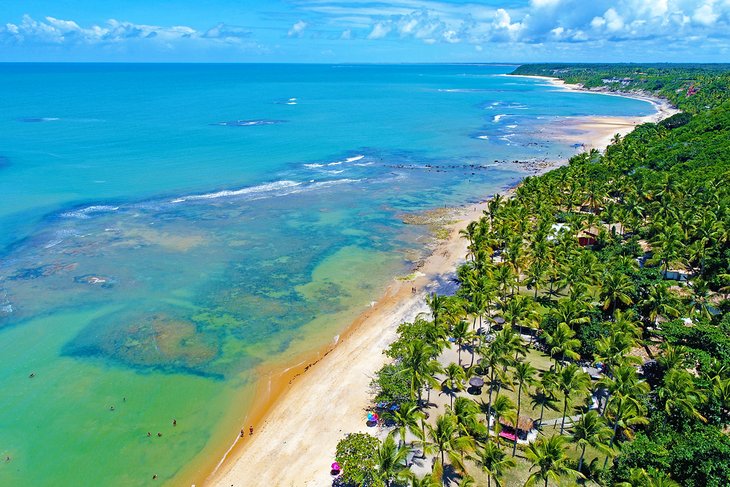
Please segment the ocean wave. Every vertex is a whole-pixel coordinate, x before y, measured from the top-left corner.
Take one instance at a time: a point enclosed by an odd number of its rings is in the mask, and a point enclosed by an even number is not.
[[[313,163],[311,164],[304,164],[304,167],[310,168],[314,169],[323,167],[326,165],[322,164]]]
[[[343,169],[341,170],[327,170],[323,171],[323,173],[335,175],[342,173],[346,170]]]
[[[478,139],[485,140],[489,140],[489,136],[487,135],[479,135],[475,137]]]
[[[351,157],[345,159],[341,161],[337,161],[333,162],[327,164],[327,166],[336,166],[340,165],[344,163],[349,163],[356,162],[361,160],[366,156],[362,155],[359,155]]]
[[[118,206],[100,205],[93,205],[91,206],[67,212],[61,214],[62,217],[68,218],[87,219],[91,217],[92,215],[100,213],[105,213],[117,211],[119,208]]]
[[[185,196],[174,199],[170,203],[180,203],[190,201],[215,199],[227,197],[231,197],[245,195],[254,195],[300,186],[302,183],[286,180],[282,180],[250,187],[243,188],[236,190],[224,190],[212,193]]]
[[[57,117],[25,117],[27,118],[22,118],[18,119],[19,121],[29,123],[38,123],[47,122],[60,121],[61,119]]]
[[[498,114],[493,117],[493,122],[495,123],[499,123],[503,118],[507,116],[506,114]]]
[[[246,127],[253,126],[273,125],[278,124],[284,123],[287,121],[282,120],[258,119],[256,120],[244,120],[224,121],[211,124],[211,125],[216,126]]]

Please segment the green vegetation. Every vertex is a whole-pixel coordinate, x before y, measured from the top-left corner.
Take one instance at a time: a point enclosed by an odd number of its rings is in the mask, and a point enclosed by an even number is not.
[[[688,112],[656,124],[644,124],[624,138],[616,137],[604,154],[594,151],[573,157],[569,165],[523,182],[511,198],[493,197],[483,217],[461,233],[468,242],[467,262],[457,270],[461,286],[455,297],[429,296],[430,315],[399,326],[399,338],[384,353],[393,360],[378,373],[374,384],[378,400],[400,407],[392,416],[400,448],[414,451],[413,461],[430,472],[409,478],[410,485],[471,485],[562,485],[577,481],[608,486],[721,486],[730,483],[730,319],[730,135],[730,80],[724,68],[713,66],[542,66],[521,67],[516,73],[558,76],[590,87],[598,79],[635,76],[621,89],[643,89],[667,97]],[[534,420],[541,432],[527,443],[516,440],[513,427],[528,431]],[[388,482],[406,478],[409,468],[391,470]],[[478,376],[485,383],[483,390],[469,388],[469,380]],[[394,440],[372,446],[370,454],[386,446],[396,452]],[[599,364],[590,377],[584,367]]]
[[[532,64],[520,66],[512,74],[548,76],[562,79],[571,84],[580,84],[589,89],[601,88],[606,90],[623,92],[638,91],[668,99],[673,104],[689,114],[695,114],[705,110],[717,108],[728,99],[730,82],[730,64],[546,64]],[[680,121],[686,117],[677,117]]]

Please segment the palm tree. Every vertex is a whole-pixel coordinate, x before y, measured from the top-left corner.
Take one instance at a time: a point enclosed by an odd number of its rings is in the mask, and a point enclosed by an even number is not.
[[[550,356],[554,359],[556,368],[558,363],[558,355],[563,361],[566,357],[577,361],[581,356],[574,350],[580,347],[581,342],[575,338],[576,332],[571,329],[566,323],[560,323],[552,334],[547,332],[543,333],[550,352]]]
[[[556,399],[555,392],[558,388],[557,381],[557,376],[554,370],[550,370],[542,372],[540,380],[537,386],[536,393],[533,397],[532,405],[535,406],[540,405],[540,415],[538,423],[541,427],[542,424],[545,406],[552,410],[556,410],[555,403]]]
[[[628,400],[629,398],[617,395],[617,399],[609,404],[607,416],[613,423],[613,433],[609,444],[609,448],[613,448],[620,427],[625,435],[631,437],[633,434],[630,428],[631,426],[648,424],[648,420],[644,415],[643,406],[636,401]],[[605,457],[603,468],[605,469],[609,458]]]
[[[494,428],[495,434],[499,435],[501,428],[500,420],[504,419],[511,422],[512,424],[517,425],[518,421],[516,415],[516,411],[514,403],[506,396],[498,396],[492,405],[492,413],[494,417]]]
[[[480,411],[479,406],[475,401],[465,397],[457,397],[453,407],[452,412],[455,417],[460,430],[466,435],[474,437],[480,437],[486,433],[484,425],[478,421],[477,416]]]
[[[542,437],[538,438],[536,442],[528,446],[525,452],[527,457],[533,464],[529,470],[538,469],[530,475],[525,483],[525,487],[531,487],[535,485],[539,482],[544,482],[544,487],[548,487],[548,482],[552,480],[554,483],[559,484],[561,478],[567,477],[574,478],[585,478],[582,474],[570,468],[568,458],[566,454],[566,438],[559,435],[555,435],[549,438]]]
[[[421,431],[419,428],[419,423],[423,415],[416,404],[406,409],[399,409],[394,412],[394,420],[398,426],[397,431],[399,437],[403,447],[406,443],[406,436],[409,431],[417,437],[421,437]]]
[[[415,340],[408,343],[406,350],[402,359],[402,369],[400,373],[406,374],[410,378],[411,394],[412,399],[418,398],[419,403],[422,402],[422,390],[424,386],[434,382],[433,375],[440,367],[439,363],[432,358],[434,352],[431,347],[421,340]]]
[[[632,468],[630,471],[630,477],[628,481],[615,484],[615,487],[680,487],[680,484],[672,480],[668,475],[663,472],[657,472],[647,473],[643,468]]]
[[[376,477],[383,482],[386,487],[390,486],[395,479],[403,477],[404,472],[408,470],[407,463],[407,456],[409,452],[407,448],[398,446],[395,441],[392,434],[389,434],[378,449],[375,456],[376,466],[377,469],[375,473]]]
[[[514,378],[518,384],[517,399],[517,410],[516,414],[517,420],[514,425],[517,425],[521,412],[521,394],[523,386],[527,386],[529,391],[529,387],[535,384],[536,380],[537,370],[533,366],[526,362],[519,362],[515,365]],[[512,456],[514,457],[516,453],[517,439],[517,434],[515,434],[515,438],[513,446]]]
[[[410,487],[439,487],[441,484],[436,475],[430,474],[425,475],[423,478],[419,479],[412,473],[409,476]]]
[[[700,404],[705,402],[707,398],[704,393],[699,390],[695,383],[691,374],[684,370],[674,368],[668,371],[665,376],[663,386],[659,388],[657,394],[659,398],[664,404],[664,408],[669,416],[677,412],[683,415],[695,417],[703,422],[708,420],[696,409]]]
[[[453,400],[455,395],[464,388],[465,373],[463,368],[455,363],[452,363],[443,369],[446,378],[441,383],[441,389],[450,396],[450,407],[453,407]]]
[[[483,447],[477,450],[477,456],[473,458],[476,463],[487,475],[487,487],[491,487],[492,478],[494,479],[496,487],[502,487],[503,478],[506,471],[515,467],[516,463],[514,459],[510,458],[493,442],[487,442]]]
[[[634,290],[632,282],[625,274],[611,271],[606,271],[603,276],[600,294],[600,298],[603,302],[603,310],[611,309],[611,315],[614,315],[617,305],[620,303],[627,305],[633,304],[633,299],[630,297]]]
[[[730,378],[724,379],[718,375],[715,375],[712,380],[712,392],[714,397],[719,401],[721,409],[721,420],[722,424],[728,424],[728,417],[730,410]]]
[[[666,273],[671,265],[680,262],[684,246],[683,241],[684,239],[682,230],[678,224],[668,226],[664,226],[658,235],[651,241],[653,256],[650,262],[660,264],[664,273]]]
[[[578,466],[578,471],[582,471],[582,467],[586,449],[588,445],[609,456],[612,452],[607,443],[610,439],[612,435],[612,430],[606,426],[604,419],[595,411],[590,411],[574,423],[570,431],[572,435],[571,441],[580,449],[581,453]]]
[[[643,411],[643,399],[649,391],[649,386],[644,380],[640,379],[635,368],[628,363],[625,363],[613,368],[610,376],[605,376],[598,382],[597,386],[606,389],[608,394],[605,405],[601,414],[604,415],[609,404],[613,402],[631,402],[638,411]]]
[[[645,298],[641,301],[640,306],[643,311],[644,316],[652,323],[656,325],[660,317],[676,318],[681,314],[676,307],[675,299],[668,289],[669,287],[666,283],[660,282],[649,287]]]
[[[461,366],[461,354],[464,344],[469,342],[473,340],[476,335],[472,330],[470,330],[468,322],[463,320],[461,320],[456,323],[451,333],[456,342],[458,349],[458,362]],[[473,358],[473,351],[472,356]]]
[[[459,434],[459,429],[455,417],[448,413],[437,418],[435,426],[427,425],[428,431],[428,442],[427,447],[433,452],[439,454],[441,465],[445,465],[447,455],[451,464],[460,471],[464,471],[464,465],[461,458],[463,452],[472,450],[474,446],[474,439],[468,436],[463,436]]]
[[[585,394],[588,390],[590,383],[590,376],[574,363],[557,370],[557,382],[558,388],[563,395],[563,409],[560,434],[563,434],[568,405],[571,400],[571,395],[580,394]]]

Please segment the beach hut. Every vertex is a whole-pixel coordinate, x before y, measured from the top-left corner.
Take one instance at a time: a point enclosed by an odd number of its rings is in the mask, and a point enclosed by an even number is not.
[[[535,426],[535,421],[526,416],[519,416],[517,424],[517,428],[510,420],[503,418],[499,420],[502,427],[499,436],[509,441],[514,441],[517,436],[517,442],[522,444],[534,442],[537,437],[538,432]]]

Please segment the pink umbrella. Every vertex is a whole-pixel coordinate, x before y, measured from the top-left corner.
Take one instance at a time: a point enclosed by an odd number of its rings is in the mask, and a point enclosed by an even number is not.
[[[331,466],[331,469],[334,470],[340,470],[341,468],[338,462],[334,462]]]

